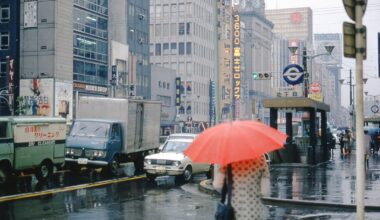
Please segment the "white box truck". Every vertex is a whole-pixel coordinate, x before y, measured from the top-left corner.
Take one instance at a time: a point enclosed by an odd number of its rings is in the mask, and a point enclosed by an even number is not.
[[[143,161],[145,156],[150,153],[158,150],[159,146],[161,103],[154,101],[114,98],[96,97],[80,97],[78,109],[76,118],[73,123],[71,130],[67,138],[65,160],[66,164],[73,169],[77,169],[81,166],[108,167],[110,172],[116,174],[120,164],[123,163],[133,162],[135,166],[136,171],[143,172]]]

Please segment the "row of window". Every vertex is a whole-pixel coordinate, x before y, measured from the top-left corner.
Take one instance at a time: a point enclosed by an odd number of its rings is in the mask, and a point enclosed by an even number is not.
[[[7,32],[1,32],[0,35],[0,50],[8,50],[9,48],[9,33]]]
[[[170,88],[170,83],[169,82],[165,82],[159,81],[158,84],[159,88],[163,88],[169,90]]]
[[[160,63],[156,62],[158,63],[150,63],[158,66],[162,66],[166,68],[177,70],[178,74],[183,75],[187,75],[192,76],[190,75],[211,78],[213,72],[213,68],[207,65],[195,62],[194,63],[190,62],[173,62],[169,63],[169,62]]]
[[[190,42],[185,42],[187,43],[181,42],[179,42],[178,45],[178,50],[177,47],[177,43],[175,42],[173,43],[165,43],[161,44],[159,43],[155,44],[154,51],[154,55],[153,52],[153,44],[150,44],[150,54],[155,56],[168,55],[172,54],[173,55],[191,55],[192,53],[192,43]],[[170,48],[169,46],[170,44]]]
[[[108,0],[74,0],[74,5],[80,6],[91,11],[101,14],[106,15],[108,15]]]
[[[154,4],[150,5],[150,14],[151,18],[167,18],[171,17],[173,19],[179,17],[179,18],[188,17],[194,16],[203,20],[207,21],[208,24],[212,24],[212,13],[210,13],[208,9],[207,11],[204,6],[199,6],[201,5],[190,3],[192,2],[189,2],[185,3],[179,3],[178,5],[175,3],[168,5],[170,4],[162,4],[164,5],[158,4],[154,5]]]
[[[150,5],[150,16],[153,17],[159,18],[162,17],[170,17],[168,16],[174,17],[181,16],[179,17],[187,16],[191,16],[192,14],[192,3],[190,2],[186,3],[180,3],[177,5],[176,3],[169,5],[170,4],[158,5]],[[185,12],[186,10],[186,14]]]
[[[108,49],[107,42],[83,36],[76,34],[74,34],[73,39],[74,55],[75,55],[89,59],[96,61],[107,62],[108,56]]]
[[[10,19],[10,6],[8,5],[0,5],[0,23],[8,23]]]
[[[75,8],[74,7],[73,15],[73,19],[74,23],[73,24],[74,30],[77,30],[83,32],[102,38],[107,39],[107,29],[108,24],[107,19],[92,13],[86,12],[82,10]]]
[[[107,85],[107,66],[105,65],[101,65],[87,62],[83,61],[74,60],[73,64],[74,80],[82,82],[98,84]]]
[[[181,36],[188,35],[193,35],[198,37],[203,40],[212,41],[214,35],[213,31],[203,26],[196,23],[188,22],[184,23],[180,22],[181,23],[175,23],[151,24],[150,27],[150,35],[152,39],[155,37]]]

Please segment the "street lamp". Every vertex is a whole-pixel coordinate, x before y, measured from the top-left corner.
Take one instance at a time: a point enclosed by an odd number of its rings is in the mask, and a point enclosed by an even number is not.
[[[305,92],[305,97],[308,97],[308,84],[311,80],[312,82],[312,60],[317,57],[325,55],[331,55],[332,52],[335,47],[336,46],[330,45],[326,45],[325,47],[326,53],[317,54],[313,55],[307,55],[307,51],[305,46],[303,49],[303,51],[301,56],[303,57],[303,65],[305,76],[304,82]],[[292,55],[297,55],[296,52],[298,49],[298,47],[296,46],[289,46],[288,48]],[[307,60],[309,59],[311,64],[310,69],[310,74],[308,74],[307,67]]]

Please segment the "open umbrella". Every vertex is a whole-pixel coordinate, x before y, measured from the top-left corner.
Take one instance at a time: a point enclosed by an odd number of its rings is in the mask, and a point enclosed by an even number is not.
[[[193,162],[206,163],[210,163],[224,165],[234,162],[251,159],[259,157],[265,153],[282,148],[287,136],[277,130],[257,121],[234,121],[232,122],[223,123],[207,129],[196,137],[194,141],[190,144],[184,152]]]

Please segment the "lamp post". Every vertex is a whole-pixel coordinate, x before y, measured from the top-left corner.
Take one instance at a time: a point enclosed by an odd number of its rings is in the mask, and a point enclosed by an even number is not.
[[[332,52],[335,47],[336,46],[330,45],[326,45],[328,46],[325,46],[326,53],[317,54],[313,55],[307,55],[307,52],[306,47],[304,47],[301,55],[303,58],[303,67],[305,76],[304,81],[305,93],[305,97],[308,97],[308,91],[309,83],[312,82],[312,60],[317,57],[325,55],[331,55]],[[297,55],[296,52],[298,49],[298,47],[296,46],[290,46],[288,48],[292,55]],[[309,59],[311,64],[310,67],[310,73],[308,73],[307,66],[307,60]]]

